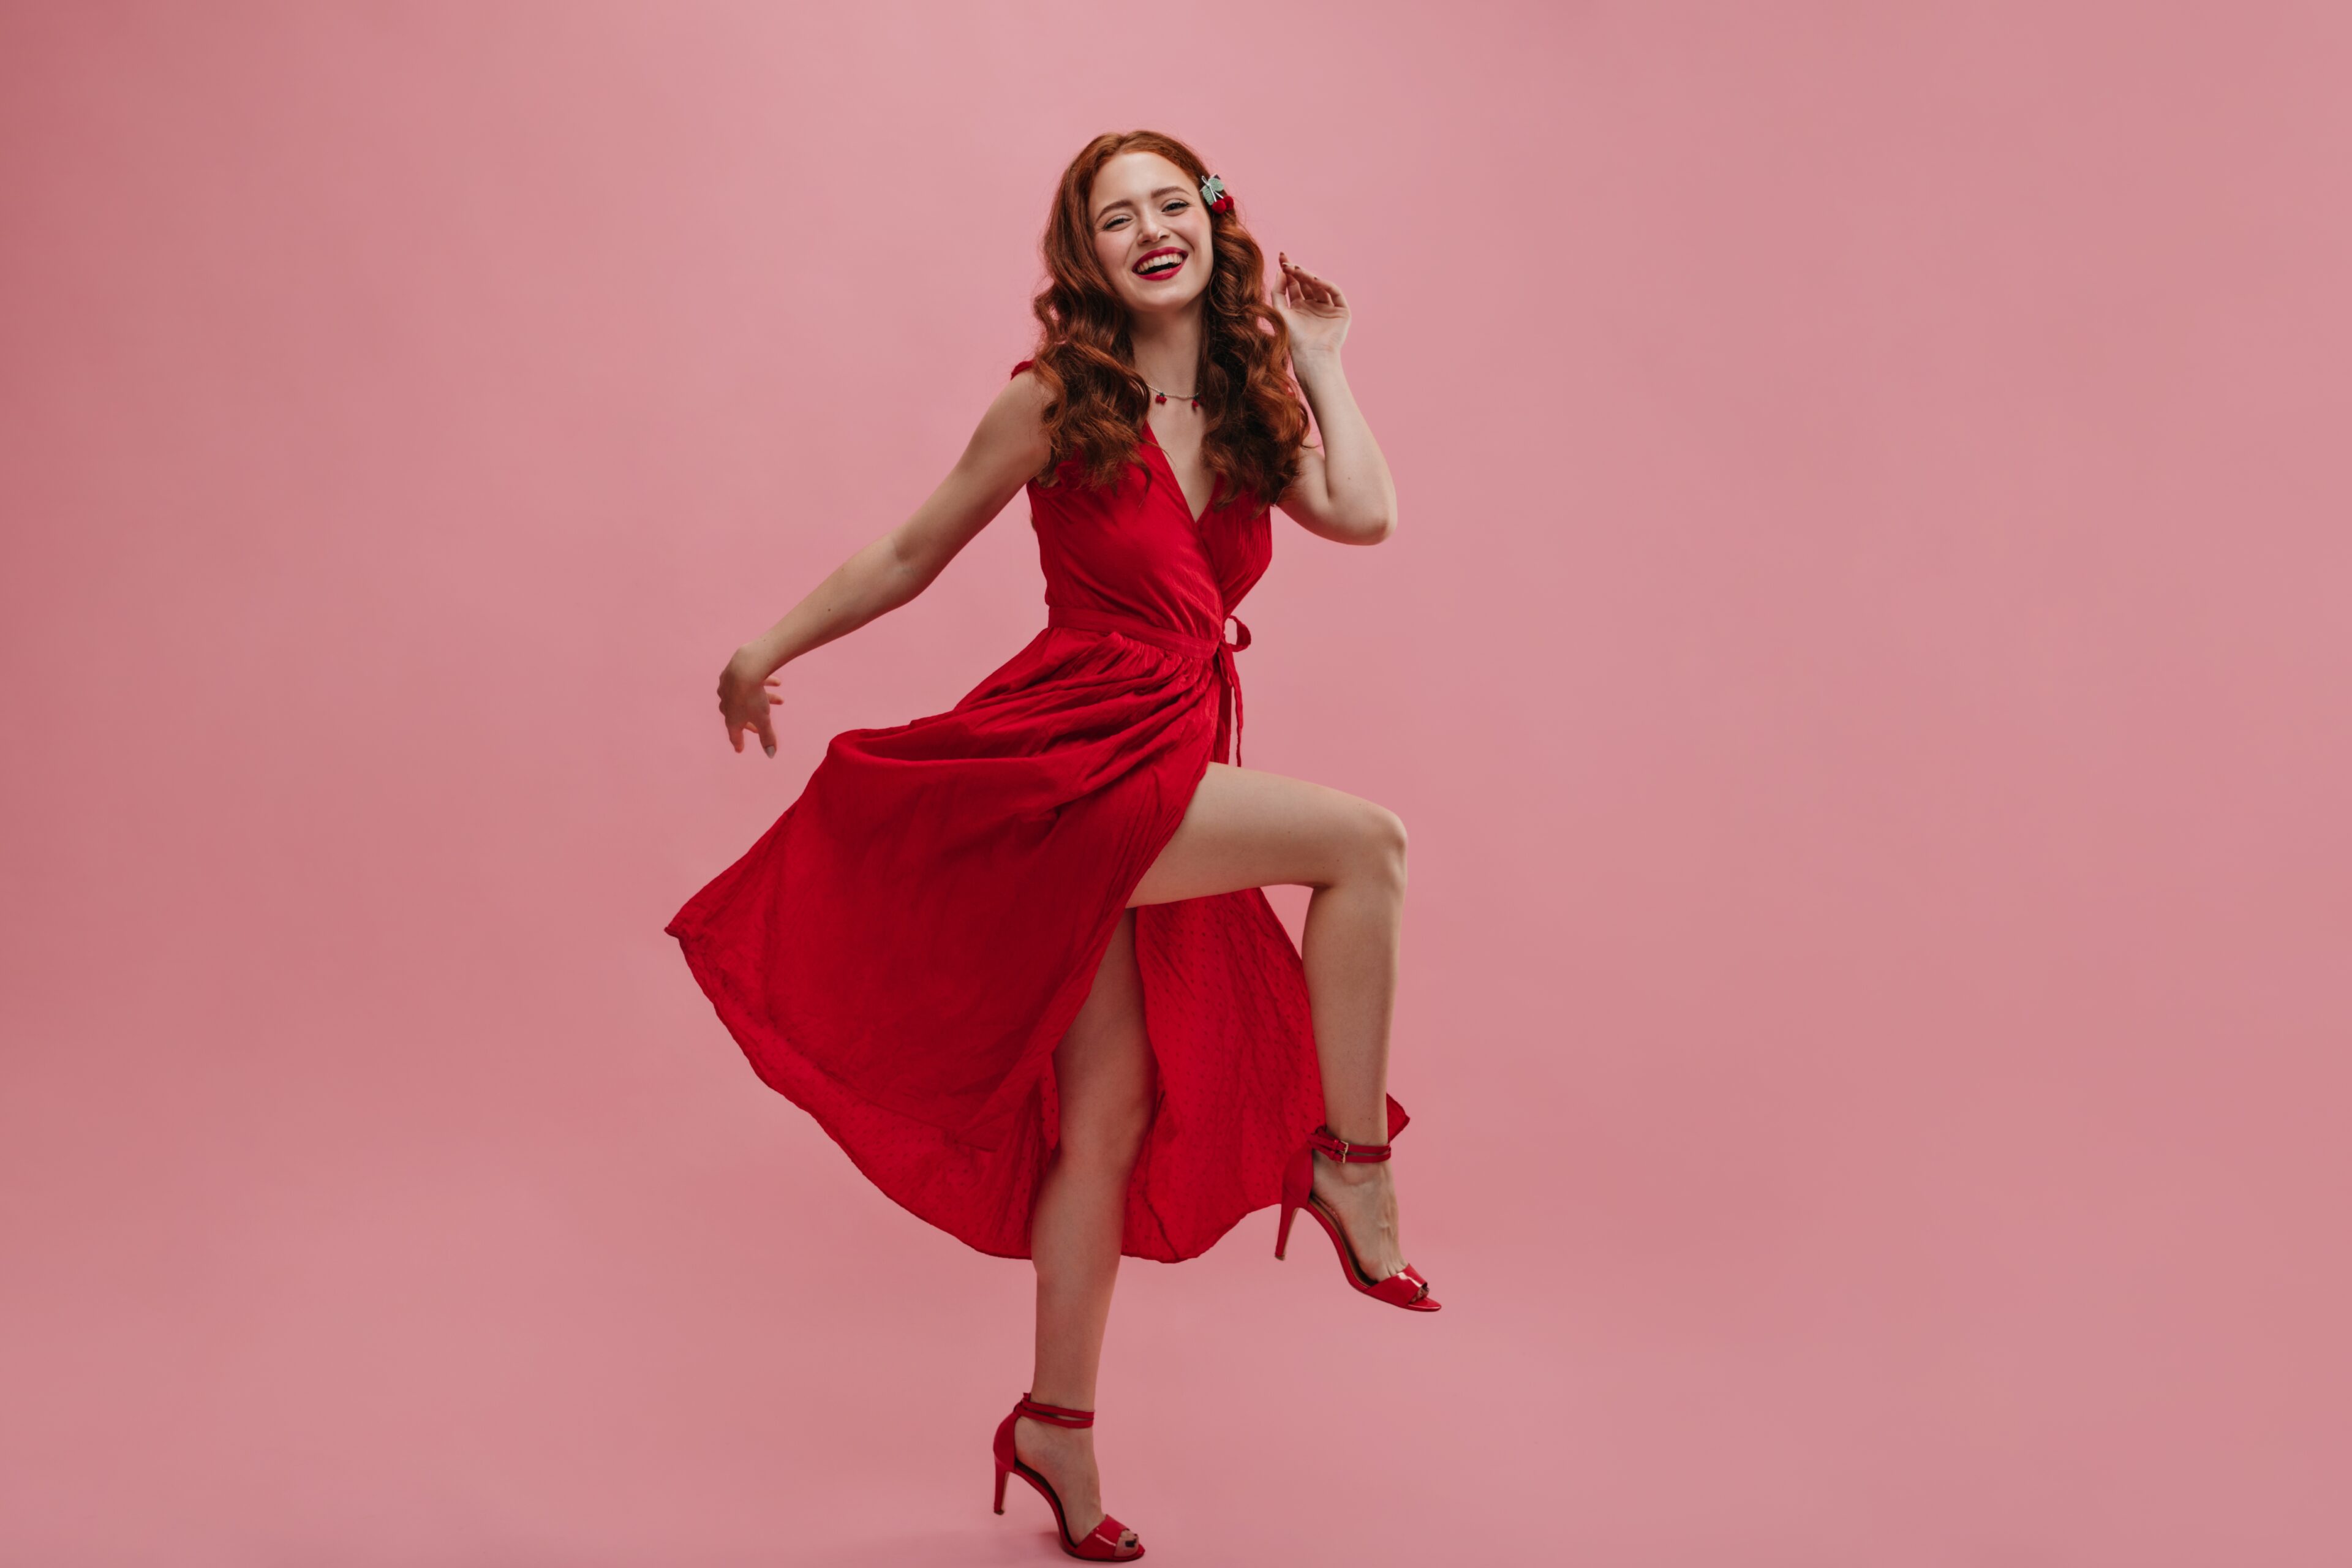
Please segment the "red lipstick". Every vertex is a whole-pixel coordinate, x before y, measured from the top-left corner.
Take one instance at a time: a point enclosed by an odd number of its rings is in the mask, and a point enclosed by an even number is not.
[[[1175,275],[1181,269],[1182,262],[1188,253],[1179,247],[1162,247],[1147,253],[1131,270],[1149,280],[1160,280]],[[1141,269],[1159,258],[1171,256],[1177,258],[1177,265],[1163,271],[1146,273]]]

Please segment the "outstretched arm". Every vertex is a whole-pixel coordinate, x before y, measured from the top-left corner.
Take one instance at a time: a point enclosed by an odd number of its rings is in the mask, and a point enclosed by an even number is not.
[[[927,500],[902,523],[857,551],[763,634],[739,648],[719,678],[719,697],[730,743],[740,752],[745,731],[757,731],[768,756],[776,752],[769,707],[782,700],[768,690],[773,672],[800,655],[848,633],[917,597],[1043,465],[1049,452],[1041,416],[1046,395],[1033,373],[1025,372],[1009,381],[989,407],[954,467]]]
[[[1300,472],[1277,504],[1310,531],[1340,542],[1370,544],[1387,539],[1396,527],[1397,499],[1388,466],[1346,380],[1339,352],[1350,317],[1346,300],[1336,287],[1297,268],[1278,253],[1284,280],[1276,305],[1290,329],[1292,367],[1314,415],[1322,447],[1302,450]]]

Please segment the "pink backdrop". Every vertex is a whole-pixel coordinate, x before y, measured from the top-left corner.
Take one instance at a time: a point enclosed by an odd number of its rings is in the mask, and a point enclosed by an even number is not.
[[[1189,1267],[1128,1266],[1100,1396],[1110,1501],[1165,1563],[2313,1564],[2343,1561],[2342,1515],[2321,1493],[2352,1461],[2344,1121],[2352,1016],[2346,426],[2352,30],[2341,7],[1883,6],[310,5],[0,9],[0,624],[8,668],[0,1149],[0,1562],[68,1564],[859,1564],[1052,1561],[1042,1507],[988,1514],[982,1447],[1027,1372],[1028,1269],[971,1253],[880,1199],[803,1115],[758,1085],[659,928],[793,798],[832,732],[943,710],[1043,624],[1034,546],[1018,500],[919,602],[786,670],[779,758],[728,751],[708,694],[723,657],[929,491],[1021,353],[1050,182],[1091,133],[1150,124],[1194,141],[1263,236],[1352,295],[1351,376],[1397,473],[1402,527],[1382,549],[1331,548],[1282,521],[1244,663],[1251,760],[1392,805],[1414,846],[1396,1063],[1407,1243],[1448,1305],[1424,1321],[1352,1298],[1319,1251],[1276,1266],[1269,1211]]]

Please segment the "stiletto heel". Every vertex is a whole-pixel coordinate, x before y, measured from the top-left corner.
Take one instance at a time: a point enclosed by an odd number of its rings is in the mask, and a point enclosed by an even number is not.
[[[1019,1459],[1014,1445],[1015,1422],[1023,1416],[1071,1429],[1091,1427],[1095,1413],[1041,1405],[1024,1394],[995,1432],[992,1447],[994,1464],[994,1511],[1002,1515],[1007,1480],[1012,1474],[1019,1474],[1042,1494],[1054,1509],[1061,1549],[1071,1557],[1092,1561],[1124,1562],[1142,1557],[1145,1550],[1139,1542],[1131,1548],[1122,1546],[1119,1540],[1128,1529],[1108,1512],[1085,1538],[1073,1542],[1063,1506],[1053,1487],[1041,1474]]]
[[[1328,1126],[1318,1127],[1284,1170],[1276,1256],[1283,1259],[1295,1215],[1302,1209],[1310,1214],[1333,1239],[1347,1281],[1360,1292],[1394,1306],[1415,1311],[1435,1311],[1441,1304],[1429,1297],[1429,1283],[1410,1265],[1385,1279],[1373,1280],[1361,1267],[1335,1213],[1313,1194],[1313,1157],[1318,1149],[1333,1161],[1348,1163],[1385,1162],[1391,1157],[1391,1144],[1351,1144],[1333,1134]],[[1392,1141],[1409,1119],[1391,1097],[1387,1100],[1388,1135]]]

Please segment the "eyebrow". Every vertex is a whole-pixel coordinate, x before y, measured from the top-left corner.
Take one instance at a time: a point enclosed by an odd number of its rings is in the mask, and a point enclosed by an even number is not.
[[[1108,204],[1094,215],[1092,221],[1098,221],[1118,207],[1134,205],[1129,198],[1121,198]],[[1187,188],[1180,185],[1165,185],[1150,192],[1148,199],[1156,198],[1168,194],[1185,194]]]

